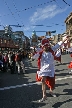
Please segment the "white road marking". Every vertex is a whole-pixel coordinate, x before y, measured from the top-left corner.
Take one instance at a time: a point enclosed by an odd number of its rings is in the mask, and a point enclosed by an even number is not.
[[[59,78],[55,79],[55,81],[60,81],[61,80],[68,79],[72,78],[72,76],[67,77]]]
[[[18,88],[26,86],[31,86],[37,84],[37,85],[41,85],[41,82],[36,82],[34,83],[24,84],[12,86],[0,88],[0,91],[11,89],[14,88],[12,89],[17,88]],[[65,79],[69,79],[72,78],[72,76],[67,77],[59,78],[55,79],[55,81],[60,81]]]

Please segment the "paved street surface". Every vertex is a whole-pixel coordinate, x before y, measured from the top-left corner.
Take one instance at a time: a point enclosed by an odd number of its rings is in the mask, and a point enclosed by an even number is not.
[[[57,97],[51,97],[49,94],[49,90],[47,87],[47,100],[41,103],[38,103],[37,100],[41,99],[42,95],[41,86],[39,83],[36,83],[35,77],[37,69],[36,61],[26,60],[25,59],[26,73],[24,74],[21,73],[21,75],[15,74],[10,74],[10,72],[4,73],[6,72],[2,73],[0,71],[0,108],[72,108],[72,76],[68,74],[68,71],[67,66],[71,60],[70,55],[68,54],[66,55],[62,55],[62,61],[64,61],[64,63],[62,64],[58,63],[54,63],[56,64],[56,83],[54,93],[56,93]]]

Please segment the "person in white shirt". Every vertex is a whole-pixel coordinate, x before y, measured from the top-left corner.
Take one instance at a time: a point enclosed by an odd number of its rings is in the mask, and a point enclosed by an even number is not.
[[[38,72],[37,70],[37,81],[42,81],[42,89],[43,95],[42,99],[39,100],[39,102],[41,102],[45,100],[47,98],[46,93],[46,84],[50,89],[50,93],[53,97],[57,97],[56,96],[53,92],[53,90],[55,86],[55,67],[54,63],[55,53],[58,48],[60,48],[64,41],[65,41],[69,38],[66,38],[63,42],[59,42],[59,43],[52,47],[51,47],[49,42],[48,39],[47,40],[46,38],[42,40],[42,44],[43,50],[44,51],[36,53],[33,57],[33,59],[37,59],[38,58],[39,59],[40,57],[40,64],[39,62],[40,67],[39,65],[40,68]]]

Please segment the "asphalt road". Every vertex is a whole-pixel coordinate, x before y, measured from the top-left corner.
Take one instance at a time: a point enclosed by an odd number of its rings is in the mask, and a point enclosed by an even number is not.
[[[16,74],[10,74],[10,72],[5,73],[7,72],[2,73],[1,71],[0,76],[0,108],[72,108],[72,76],[68,74],[68,70],[67,66],[71,60],[70,55],[68,54],[66,55],[62,55],[62,61],[64,62],[63,64],[57,63],[55,63],[56,71],[56,83],[54,93],[56,93],[57,97],[51,97],[49,94],[49,90],[47,87],[47,100],[41,103],[39,103],[36,101],[42,98],[42,96],[41,85],[36,83],[35,74],[36,76],[37,66],[36,61],[32,61],[27,59],[25,61],[26,73],[24,74],[21,73],[20,75]]]

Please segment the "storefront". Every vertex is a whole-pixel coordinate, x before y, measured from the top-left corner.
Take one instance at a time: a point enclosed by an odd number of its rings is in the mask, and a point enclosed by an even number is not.
[[[1,51],[5,51],[13,49],[19,49],[19,45],[12,40],[10,39],[0,38],[0,49]]]

